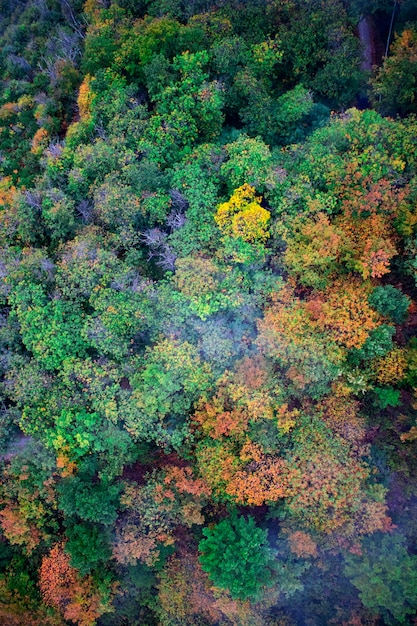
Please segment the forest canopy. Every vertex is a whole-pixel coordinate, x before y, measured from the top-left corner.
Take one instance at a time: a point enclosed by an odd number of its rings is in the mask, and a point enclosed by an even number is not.
[[[257,0],[0,0],[0,623],[12,626],[290,626],[415,624],[417,612],[417,2],[411,0]]]

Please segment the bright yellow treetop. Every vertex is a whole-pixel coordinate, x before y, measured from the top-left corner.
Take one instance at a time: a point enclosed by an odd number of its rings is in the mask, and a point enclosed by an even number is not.
[[[215,220],[222,233],[235,238],[240,237],[245,241],[252,243],[257,242],[264,242],[268,239],[270,235],[267,229],[270,218],[270,212],[262,207],[260,203],[261,198],[255,195],[255,189],[246,183],[235,190],[229,201],[219,205],[217,212],[215,216]]]

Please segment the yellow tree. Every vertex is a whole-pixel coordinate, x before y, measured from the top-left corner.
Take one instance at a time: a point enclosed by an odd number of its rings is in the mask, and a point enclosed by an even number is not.
[[[270,212],[263,208],[260,203],[261,199],[256,193],[254,188],[246,183],[234,191],[229,201],[219,205],[215,218],[216,222],[223,234],[236,238],[240,237],[245,241],[251,243],[259,242],[263,243],[269,238],[268,225],[270,218]]]

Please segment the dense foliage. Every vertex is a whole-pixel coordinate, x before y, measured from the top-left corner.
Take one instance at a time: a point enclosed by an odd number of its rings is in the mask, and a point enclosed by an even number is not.
[[[356,0],[86,0],[0,0],[0,520],[0,623],[15,626],[210,626],[254,626],[414,624],[417,613],[417,299],[417,9],[414,1]]]

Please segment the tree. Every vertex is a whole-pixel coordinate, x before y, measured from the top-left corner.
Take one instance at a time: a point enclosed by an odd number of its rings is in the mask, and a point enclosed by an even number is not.
[[[218,200],[220,181],[219,169],[224,158],[223,150],[214,144],[203,144],[194,150],[191,154],[176,165],[172,174],[172,184],[176,193],[177,201],[185,218],[185,223],[169,236],[170,242],[180,257],[188,256],[193,252],[201,253],[206,250],[212,251],[218,246],[219,234],[213,218]]]
[[[333,433],[321,420],[318,416],[300,418],[298,427],[292,434],[292,448],[287,462],[288,482],[288,494],[285,501],[285,506],[293,517],[307,530],[311,529],[328,535],[335,534],[353,541],[359,536],[379,531],[386,531],[392,528],[391,521],[387,514],[383,487],[379,485],[366,485],[370,475],[370,468],[353,450],[348,439]]]
[[[61,300],[49,300],[40,285],[26,284],[21,284],[11,298],[19,322],[21,326],[22,339],[24,344],[47,370],[57,370],[66,359],[72,356],[82,356],[86,354],[87,343],[82,336],[83,316],[78,306]]]
[[[67,520],[78,517],[84,521],[98,523],[105,525],[113,525],[117,516],[117,509],[119,502],[119,495],[121,488],[117,483],[111,484],[108,480],[94,481],[94,477],[88,474],[84,475],[82,473],[76,476],[72,476],[65,479],[61,482],[58,488],[59,498],[59,507],[63,512]]]
[[[227,494],[227,489],[228,485],[237,471],[243,466],[243,462],[239,457],[231,443],[227,441],[203,441],[197,446],[196,453],[196,463],[199,473],[210,486],[213,493],[213,500],[222,501],[234,501],[234,497]]]
[[[359,349],[353,349],[349,352],[348,359],[350,364],[357,365],[361,362],[368,361],[375,358],[384,356],[393,349],[393,343],[392,339],[395,332],[395,328],[382,323],[381,325],[370,331],[370,332],[363,346]]]
[[[161,626],[205,626],[225,622],[237,624],[251,624],[251,626],[262,626],[269,622],[265,622],[266,607],[252,604],[245,600],[233,599],[227,591],[213,586],[207,573],[203,571],[197,555],[188,551],[182,550],[169,559],[159,576],[158,591],[158,616]]]
[[[90,575],[82,577],[71,565],[69,556],[65,553],[63,544],[57,543],[51,549],[48,554],[43,557],[39,573],[40,577],[39,587],[45,604],[58,610],[65,619],[82,626],[91,626],[102,614],[112,610],[110,605],[111,597],[111,588],[105,589],[99,587]]]
[[[256,599],[264,586],[272,584],[272,570],[274,558],[274,552],[267,546],[267,532],[257,527],[254,517],[235,516],[227,518],[215,525],[212,529],[208,528],[203,529],[204,538],[199,542],[200,560],[203,570],[207,572],[210,578],[215,585],[228,590],[233,598],[246,599]]]
[[[404,349],[395,347],[383,356],[374,360],[372,364],[373,368],[373,376],[377,382],[383,385],[396,385],[404,378],[407,366],[407,356]]]
[[[255,195],[255,189],[249,185],[245,184],[234,191],[229,201],[219,205],[215,218],[216,222],[223,233],[235,238],[240,237],[245,241],[252,243],[255,242],[264,242],[269,238],[268,225],[270,218],[270,212],[263,208],[260,204],[261,198]]]
[[[139,561],[150,566],[155,564],[161,556],[162,549],[173,545],[175,540],[174,531],[180,525],[191,528],[195,524],[201,525],[204,520],[201,509],[211,494],[210,488],[204,480],[195,477],[189,466],[168,465],[164,468],[148,476],[144,485],[139,487],[133,483],[125,485],[121,503],[125,510],[118,520],[113,547],[113,555],[118,563],[134,565]]]
[[[283,458],[264,455],[259,446],[255,444],[248,443],[243,448],[240,454],[240,459],[246,464],[243,468],[236,471],[231,478],[226,488],[226,493],[233,498],[236,503],[252,506],[260,506],[267,503],[276,502],[288,496],[291,491],[291,474],[288,470],[288,465]]]
[[[124,359],[133,352],[133,345],[140,334],[144,332],[146,323],[142,312],[143,296],[128,289],[121,291],[103,288],[90,296],[90,304],[96,309],[87,322],[86,334],[92,344],[100,353],[120,361]]]
[[[378,70],[372,83],[374,104],[378,110],[385,114],[393,115],[397,114],[404,115],[417,112],[417,104],[415,98],[417,75],[417,31],[413,28],[407,28],[401,34],[397,35],[391,47],[390,54],[384,59],[384,63]]]
[[[122,34],[126,26],[125,15],[125,11],[117,5],[113,5],[110,9],[106,10],[95,8],[95,10],[87,10],[91,21],[87,34],[85,44],[85,49],[83,61],[83,69],[88,74],[95,75],[100,68],[107,68],[113,65],[115,56],[120,47],[120,42]]]
[[[193,416],[193,421],[198,424],[203,434],[217,440],[221,440],[224,436],[231,440],[235,440],[240,441],[245,438],[251,416],[248,410],[244,406],[234,405],[229,395],[228,390],[225,386],[220,388],[217,394],[209,401],[202,398],[198,404],[197,409]]]
[[[206,619],[206,623],[211,624],[216,622],[222,618],[222,613],[215,605],[215,600],[208,577],[202,570],[199,562],[194,554],[186,554],[179,557],[171,557],[161,573],[159,578],[158,591],[159,605],[158,609],[161,626],[173,626],[180,623],[192,626],[199,623],[199,617]]]
[[[273,2],[269,10],[270,15],[273,20],[283,53],[283,60],[280,74],[281,80],[301,83],[308,88],[314,89],[321,97],[335,105],[345,106],[353,101],[364,78],[360,70],[360,51],[358,43],[352,31],[352,26],[347,19],[345,5],[339,0],[328,0],[321,4],[309,0],[305,2]]]
[[[66,300],[75,300],[83,304],[94,294],[104,287],[108,288],[114,279],[123,273],[123,266],[118,259],[114,251],[107,249],[105,237],[101,231],[94,227],[84,229],[83,235],[76,237],[61,248],[60,258],[57,263],[56,282],[57,292]]]
[[[323,318],[318,322],[329,330],[331,336],[337,343],[350,349],[354,348],[361,349],[372,331],[378,327],[378,317],[368,304],[367,297],[369,293],[369,286],[353,278],[350,282],[338,279],[326,293],[326,299],[322,307]]]
[[[307,285],[317,289],[325,289],[329,282],[330,278],[340,271],[340,264],[346,248],[346,242],[343,231],[331,223],[329,217],[320,211],[310,219],[300,218],[294,220],[284,236],[287,245],[284,255],[284,262],[289,272],[295,276],[302,285]]]
[[[173,60],[173,70],[177,75],[174,80],[159,93],[154,96],[156,103],[156,114],[152,116],[145,134],[143,149],[151,160],[166,165],[170,165],[184,157],[189,155],[194,144],[214,139],[219,135],[223,120],[222,108],[223,104],[220,84],[214,81],[209,81],[209,75],[202,69],[208,62],[208,55],[205,50],[197,53],[184,52]]]
[[[233,296],[229,295],[223,287],[224,278],[224,274],[221,270],[212,260],[202,257],[193,256],[177,259],[176,264],[176,271],[172,281],[177,288],[184,296],[189,301],[191,310],[195,313],[203,320],[225,308],[234,304]]]
[[[271,181],[273,185],[272,161],[270,148],[263,141],[257,139],[250,138],[241,133],[235,142],[226,145],[225,149],[229,158],[221,167],[222,172],[228,183],[230,192],[232,192],[237,188],[246,185],[262,191],[264,187]]]
[[[343,351],[337,344],[337,338],[330,332],[325,332],[328,318],[323,315],[322,308],[323,304],[320,298],[313,298],[307,302],[302,301],[294,295],[289,287],[285,287],[271,297],[271,305],[265,311],[264,318],[258,321],[259,334],[255,342],[263,354],[279,365],[291,385],[292,393],[307,394],[317,398],[326,393],[328,386],[340,373],[340,368],[343,358]]]
[[[57,476],[54,456],[41,446],[27,439],[25,448],[12,460],[7,469],[2,471],[2,481],[0,487],[1,510],[0,515],[0,525],[4,535],[12,545],[21,546],[23,553],[30,554],[38,547],[50,544],[58,531],[57,500],[55,486]]]
[[[69,555],[71,566],[80,572],[81,576],[85,576],[94,570],[97,570],[107,564],[111,556],[109,541],[107,534],[103,528],[96,525],[85,523],[74,523],[70,520],[65,533],[67,538],[64,548],[65,552]]]
[[[137,439],[158,441],[163,445],[182,446],[188,435],[187,417],[200,395],[210,387],[212,377],[210,367],[202,361],[196,348],[188,342],[180,342],[174,339],[163,339],[152,347],[147,348],[142,368],[131,379],[133,390],[130,406],[132,410],[125,417],[127,430]]]
[[[359,595],[365,607],[374,613],[381,615],[386,624],[406,624],[409,616],[414,615],[417,607],[417,556],[409,554],[404,538],[400,534],[396,533],[391,535],[378,534],[375,538],[369,538],[363,541],[361,554],[356,556],[351,554],[345,557],[345,574],[359,591]]]
[[[45,225],[48,230],[49,237],[52,245],[56,245],[64,241],[70,240],[74,236],[76,229],[75,206],[73,200],[58,189],[52,189],[46,194],[42,203],[42,213]]]
[[[379,313],[391,320],[396,324],[400,324],[405,321],[411,302],[410,298],[404,294],[398,289],[391,285],[386,285],[382,286],[377,286],[368,297],[369,304]]]
[[[363,444],[366,436],[366,424],[365,420],[360,413],[360,406],[359,402],[353,395],[352,391],[345,380],[337,380],[333,384],[329,395],[319,401],[318,408],[322,415],[323,422],[334,432],[351,443],[352,446],[360,448]]]
[[[300,142],[310,132],[322,124],[327,120],[329,113],[328,109],[324,105],[314,104],[313,93],[300,84],[278,97],[276,103],[272,123],[277,130],[275,132],[279,143],[286,144]]]

